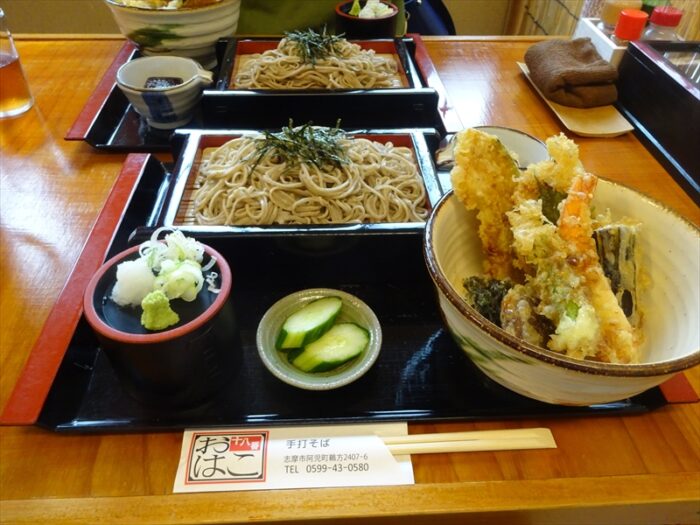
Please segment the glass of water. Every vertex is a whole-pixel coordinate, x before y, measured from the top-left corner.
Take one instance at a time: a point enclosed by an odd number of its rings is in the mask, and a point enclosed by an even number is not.
[[[5,14],[0,7],[0,118],[11,117],[19,115],[30,109],[33,103],[33,99],[17,53],[11,33],[7,27]]]

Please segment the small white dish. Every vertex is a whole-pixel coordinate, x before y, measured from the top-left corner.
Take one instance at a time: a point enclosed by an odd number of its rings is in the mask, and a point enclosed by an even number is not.
[[[259,323],[256,336],[257,349],[263,363],[270,372],[285,383],[305,390],[331,390],[351,383],[363,376],[372,366],[378,357],[381,348],[382,336],[380,323],[371,308],[357,297],[339,290],[323,288],[316,288],[299,291],[284,297],[272,305],[264,315]],[[310,302],[328,296],[339,296],[342,301],[342,308],[336,322],[353,322],[368,330],[370,337],[369,345],[360,356],[336,369],[318,373],[307,373],[296,368],[287,360],[287,353],[276,349],[275,342],[283,324],[288,317]]]
[[[546,98],[532,80],[526,63],[516,62],[524,75],[539,95],[568,130],[580,136],[589,137],[615,137],[633,130],[633,126],[620,114],[614,106],[609,105],[591,108],[577,108],[564,106],[551,101]]]

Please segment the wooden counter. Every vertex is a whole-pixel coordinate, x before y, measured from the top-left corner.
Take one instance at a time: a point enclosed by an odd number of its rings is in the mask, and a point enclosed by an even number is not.
[[[188,494],[171,494],[182,433],[107,435],[58,435],[33,427],[0,427],[0,523],[238,523],[242,522],[387,523],[529,523],[697,523],[700,511],[700,403],[668,405],[651,413],[637,416],[503,421],[476,423],[410,424],[410,433],[542,426],[551,428],[559,448],[550,450],[414,455],[415,486]],[[1,229],[0,250],[0,405],[5,405],[33,344],[78,255],[126,156],[98,151],[81,142],[66,142],[63,138],[124,41],[118,40],[62,40],[19,40],[18,47],[37,103],[22,117],[0,121]],[[515,63],[533,41],[522,38],[425,38],[426,46],[462,122],[467,126],[492,124],[517,128],[542,138],[564,130],[522,76]],[[673,207],[696,224],[700,222],[700,210],[631,133],[615,139],[575,138],[588,171],[625,183]],[[686,372],[695,389],[700,391],[700,368]]]

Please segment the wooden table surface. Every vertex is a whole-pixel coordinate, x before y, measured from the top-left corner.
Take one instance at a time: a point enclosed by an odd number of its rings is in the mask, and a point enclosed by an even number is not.
[[[620,417],[600,417],[409,425],[410,433],[545,426],[551,429],[559,448],[547,450],[414,455],[415,486],[242,492],[172,495],[172,489],[182,437],[180,432],[118,435],[59,435],[34,427],[0,427],[0,523],[178,523],[301,522],[432,523],[438,518],[443,523],[697,523],[700,518],[700,404],[670,404],[649,414]],[[116,39],[19,40],[18,47],[37,103],[22,117],[0,121],[1,218],[0,343],[0,405],[5,405],[37,336],[68,275],[122,165],[125,154],[98,152],[85,143],[63,141],[66,133],[124,41]],[[543,139],[564,130],[515,66],[533,40],[506,38],[425,38],[426,46],[464,126],[492,124],[517,128]],[[587,170],[636,188],[676,209],[698,225],[700,210],[631,133],[614,139],[576,138]],[[700,369],[685,372],[697,391],[700,387]]]

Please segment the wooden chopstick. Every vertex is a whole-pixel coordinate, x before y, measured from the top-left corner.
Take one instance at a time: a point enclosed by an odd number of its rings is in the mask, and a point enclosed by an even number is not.
[[[515,450],[556,448],[556,444],[550,430],[546,428],[533,428],[529,429],[518,429],[475,431],[446,433],[418,434],[399,436],[383,436],[382,440],[393,455],[410,454],[460,452],[500,450]]]

